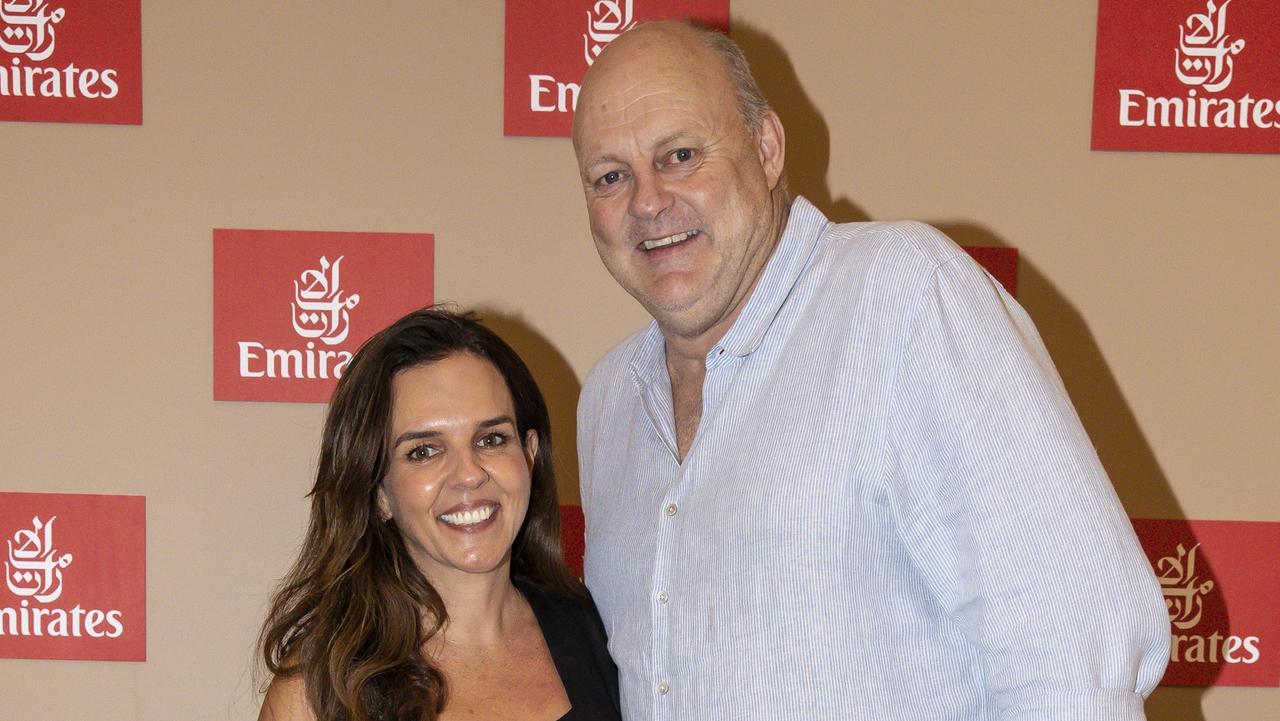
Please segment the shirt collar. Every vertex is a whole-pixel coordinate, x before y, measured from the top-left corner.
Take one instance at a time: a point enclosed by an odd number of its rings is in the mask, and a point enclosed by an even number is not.
[[[797,196],[792,203],[784,231],[740,315],[717,346],[741,358],[756,350],[811,259],[819,239],[830,222],[819,210],[803,197]]]
[[[656,321],[651,321],[641,337],[631,361],[631,366],[634,376],[646,385],[651,385],[655,380],[655,376],[660,372],[665,376],[665,340]]]

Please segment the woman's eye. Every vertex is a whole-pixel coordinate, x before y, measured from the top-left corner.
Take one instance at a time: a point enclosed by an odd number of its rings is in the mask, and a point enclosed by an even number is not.
[[[415,446],[408,452],[406,457],[412,461],[418,461],[428,459],[437,455],[439,450],[429,445],[424,445]]]
[[[478,445],[483,448],[492,448],[501,446],[507,444],[508,438],[505,434],[499,433],[492,433],[479,438]]]
[[[671,155],[672,160],[678,163],[682,163],[687,162],[694,157],[694,151],[689,148],[681,148],[674,151]]]
[[[606,173],[597,180],[597,185],[611,185],[617,182],[621,179],[621,173],[618,171],[611,171]]]

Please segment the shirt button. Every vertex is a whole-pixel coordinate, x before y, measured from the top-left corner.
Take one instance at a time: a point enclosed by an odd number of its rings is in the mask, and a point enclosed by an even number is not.
[[[665,695],[669,692],[669,688],[668,684],[664,683],[659,683],[657,686],[657,690],[660,695]]]
[[[657,598],[660,603],[665,604],[668,602],[669,598],[668,593],[664,591],[658,593]]]
[[[668,504],[665,508],[665,512],[667,516],[672,516],[676,515],[678,509],[677,504],[673,502]]]

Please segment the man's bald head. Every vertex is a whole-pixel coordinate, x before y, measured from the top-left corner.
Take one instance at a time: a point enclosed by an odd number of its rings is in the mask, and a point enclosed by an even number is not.
[[[737,102],[738,113],[748,134],[754,137],[758,134],[761,122],[770,108],[750,70],[749,63],[739,47],[725,33],[683,21],[664,20],[645,23],[637,26],[610,43],[587,72],[579,94],[580,102],[592,94],[595,86],[605,82],[605,78],[616,73],[630,73],[651,68],[655,62],[679,62],[687,73],[712,74],[722,77],[728,83]],[[573,143],[578,148],[580,127],[576,114],[573,126]]]

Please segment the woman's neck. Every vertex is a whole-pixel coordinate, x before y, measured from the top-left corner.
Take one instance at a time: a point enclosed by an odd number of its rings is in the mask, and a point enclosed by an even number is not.
[[[530,613],[527,603],[511,582],[508,568],[492,574],[467,574],[432,582],[444,603],[448,617],[446,625],[434,640],[457,648],[502,646],[510,637],[512,628],[526,622]]]

